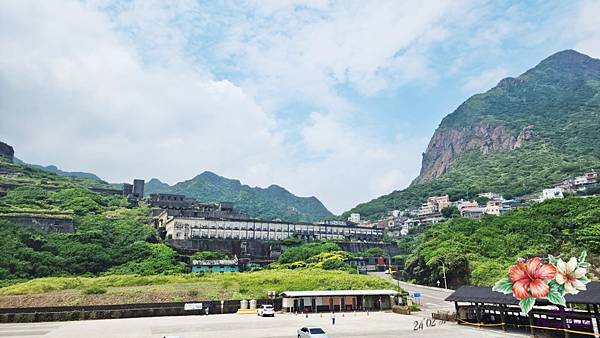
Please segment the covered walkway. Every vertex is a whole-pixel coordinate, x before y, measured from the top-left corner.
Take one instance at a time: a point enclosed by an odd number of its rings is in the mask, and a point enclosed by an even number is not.
[[[600,337],[600,316],[599,312],[600,302],[600,282],[590,282],[587,286],[587,290],[574,295],[565,295],[567,307],[557,306],[552,304],[545,300],[536,300],[536,306],[526,315],[522,313],[518,305],[518,300],[512,296],[493,291],[488,287],[463,286],[447,297],[446,301],[454,302],[459,324],[487,327],[500,327],[505,331],[510,328],[528,331],[533,335],[541,334],[545,336],[566,337]]]

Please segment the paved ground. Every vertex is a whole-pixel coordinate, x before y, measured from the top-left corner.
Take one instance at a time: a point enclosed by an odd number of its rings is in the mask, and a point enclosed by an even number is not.
[[[454,311],[454,307],[453,303],[444,301],[444,299],[450,295],[454,290],[424,286],[404,282],[400,281],[399,283],[400,287],[408,292],[412,295],[416,292],[421,292],[420,303],[425,310],[449,310]],[[394,279],[391,275],[380,272],[370,273],[375,276],[385,279],[394,285],[398,285],[398,281]]]
[[[183,338],[238,338],[242,337],[271,338],[296,337],[296,329],[309,325],[322,326],[332,338],[353,337],[459,337],[463,338],[474,337],[525,337],[521,335],[508,334],[498,331],[461,326],[452,323],[438,324],[428,328],[424,316],[410,316],[379,312],[368,315],[364,313],[336,315],[336,326],[331,325],[331,316],[323,313],[323,316],[312,314],[307,318],[290,314],[279,314],[272,318],[262,318],[252,315],[224,315],[139,318],[65,322],[10,324],[0,324],[0,338],[15,337],[30,338],[34,337],[53,338],[82,338],[118,337],[131,338],[160,337],[174,335]],[[414,331],[415,321],[423,321],[423,329]]]

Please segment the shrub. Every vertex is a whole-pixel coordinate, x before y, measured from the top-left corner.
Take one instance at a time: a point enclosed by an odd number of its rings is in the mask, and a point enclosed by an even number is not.
[[[104,288],[96,286],[92,286],[94,287],[91,287],[83,289],[82,293],[85,294],[89,295],[94,294],[103,294],[107,292],[108,291]]]

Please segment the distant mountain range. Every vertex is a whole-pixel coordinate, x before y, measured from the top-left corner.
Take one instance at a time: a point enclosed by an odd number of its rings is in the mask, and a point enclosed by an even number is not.
[[[517,78],[506,78],[500,81],[497,86],[481,94],[474,95],[443,119],[433,136],[423,156],[421,172],[409,188],[389,194],[359,205],[343,215],[357,211],[369,219],[384,215],[389,210],[417,207],[428,195],[448,194],[454,199],[471,197],[480,192],[492,191],[501,193],[508,197],[515,197],[533,193],[560,181],[600,166],[600,61],[572,50],[565,50],[549,57]]]
[[[155,178],[146,183],[145,194],[160,193],[182,194],[206,202],[233,202],[236,209],[251,217],[269,220],[278,219],[290,221],[297,221],[312,222],[332,218],[333,214],[315,197],[299,197],[291,193],[284,188],[273,184],[267,188],[253,187],[242,185],[239,180],[229,179],[207,171],[189,180],[181,182],[171,186]],[[16,158],[15,163],[23,164],[61,176],[70,178],[87,187],[96,187],[120,189],[122,184],[105,182],[95,174],[84,172],[69,172],[61,170],[53,165],[45,166],[28,164]]]
[[[57,166],[53,165],[46,166],[36,165],[29,165],[31,166],[41,170],[54,173],[60,176],[67,177],[79,178],[95,180],[102,181],[97,175],[91,173],[83,172],[72,172],[64,171],[60,170]]]
[[[242,185],[240,181],[223,177],[207,171],[189,180],[181,182],[171,186],[155,178],[146,183],[145,191],[147,194],[160,193],[182,194],[206,202],[219,202],[224,201],[233,202],[237,209],[250,216],[269,220],[276,219],[311,222],[332,217],[332,213],[315,197],[298,197],[281,187],[273,184],[267,188],[253,187]]]

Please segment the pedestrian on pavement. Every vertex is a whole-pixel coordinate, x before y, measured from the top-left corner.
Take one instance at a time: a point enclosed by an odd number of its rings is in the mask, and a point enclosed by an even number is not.
[[[332,325],[335,325],[335,318],[336,320],[335,316],[335,312],[332,312],[332,318],[331,316],[332,320]]]

